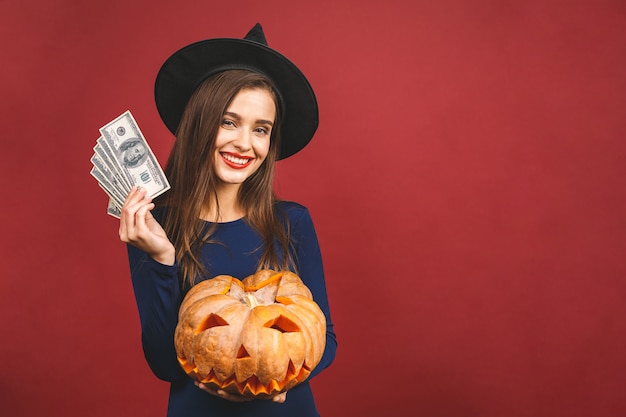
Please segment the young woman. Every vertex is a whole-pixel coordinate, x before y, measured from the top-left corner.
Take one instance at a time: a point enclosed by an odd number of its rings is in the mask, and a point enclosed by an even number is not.
[[[147,362],[157,377],[170,383],[168,417],[215,416],[319,416],[308,381],[332,362],[335,356],[336,342],[328,304],[321,255],[314,227],[308,210],[300,204],[277,200],[272,188],[274,163],[302,149],[312,138],[318,123],[317,102],[306,78],[288,59],[267,46],[261,27],[257,24],[244,39],[213,39],[192,44],[177,52],[165,62],[158,75],[155,90],[157,106],[166,125],[177,137],[165,170],[172,188],[154,202],[139,188],[132,188],[122,209],[119,232],[121,240],[127,243],[132,280],[142,328],[142,343]],[[176,357],[174,338],[179,306],[186,292],[199,281],[223,274],[243,278],[262,268],[294,271],[302,278],[325,315],[327,323],[326,348],[321,361],[305,382],[269,400],[245,401],[240,397],[197,384],[181,369]]]

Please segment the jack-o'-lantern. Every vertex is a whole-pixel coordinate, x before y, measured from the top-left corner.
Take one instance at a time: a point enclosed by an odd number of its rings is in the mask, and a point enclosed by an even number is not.
[[[175,333],[175,346],[179,362],[186,373],[194,379],[211,387],[247,397],[268,398],[285,391],[304,381],[321,359],[325,346],[326,321],[323,312],[313,300],[310,291],[295,273],[261,270],[241,281],[231,276],[223,275],[198,283],[186,294],[179,311],[179,321]]]

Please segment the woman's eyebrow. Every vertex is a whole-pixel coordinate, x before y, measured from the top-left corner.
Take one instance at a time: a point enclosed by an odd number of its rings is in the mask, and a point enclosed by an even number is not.
[[[227,111],[223,115],[231,117],[237,120],[239,120],[242,118],[236,113]]]
[[[241,120],[241,116],[237,113],[231,112],[226,111],[223,115],[231,117],[238,121],[240,121]],[[258,124],[263,124],[271,126],[275,125],[273,121],[262,119],[260,119],[255,122]]]

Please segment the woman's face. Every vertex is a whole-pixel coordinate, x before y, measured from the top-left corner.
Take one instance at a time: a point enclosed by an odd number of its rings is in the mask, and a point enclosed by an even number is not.
[[[259,168],[267,156],[270,145],[270,138],[276,114],[276,106],[272,96],[269,92],[263,89],[244,89],[237,94],[224,115],[216,137],[215,149],[215,171],[218,178],[223,184],[233,184],[240,185]]]

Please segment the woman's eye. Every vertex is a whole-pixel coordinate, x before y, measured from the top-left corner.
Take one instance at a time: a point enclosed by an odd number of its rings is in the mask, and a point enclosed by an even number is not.
[[[233,126],[235,125],[233,121],[228,119],[224,119],[222,122],[222,125],[225,126]]]
[[[265,135],[269,134],[269,129],[261,127],[259,127],[255,129],[256,132],[260,134]]]

